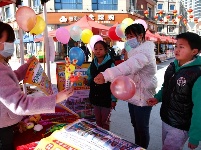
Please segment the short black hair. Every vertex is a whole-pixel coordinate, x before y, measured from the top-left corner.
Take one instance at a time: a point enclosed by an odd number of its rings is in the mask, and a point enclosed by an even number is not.
[[[109,51],[108,44],[106,42],[99,40],[101,41],[97,41],[94,45],[94,48],[96,44],[100,44],[103,45],[104,48],[107,53]]]
[[[15,40],[15,36],[13,28],[8,24],[6,23],[0,22],[0,38],[2,38],[3,31],[4,32],[6,32],[8,36],[6,42],[14,42]]]
[[[125,29],[125,35],[131,34],[131,33],[135,34],[136,38],[137,36],[138,38],[139,34],[143,34],[142,40],[145,40],[145,33],[146,33],[145,29],[143,25],[138,23],[139,24],[132,24]]]
[[[187,40],[192,50],[193,49],[198,49],[199,52],[201,49],[201,38],[198,34],[190,32],[184,32],[186,33],[182,33],[176,36],[177,41],[179,39],[183,39]]]

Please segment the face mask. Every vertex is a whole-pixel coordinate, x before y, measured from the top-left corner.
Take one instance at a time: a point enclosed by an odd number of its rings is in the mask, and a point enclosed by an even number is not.
[[[6,58],[13,55],[14,51],[14,43],[12,43],[4,42],[4,49],[0,51],[0,55],[1,55]]]
[[[139,41],[138,43],[137,38],[134,38],[127,40],[125,44],[125,49],[128,53],[132,48],[137,48],[135,47],[139,46]]]

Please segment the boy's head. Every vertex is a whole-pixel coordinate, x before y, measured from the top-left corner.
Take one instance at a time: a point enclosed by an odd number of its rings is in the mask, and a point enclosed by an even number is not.
[[[103,41],[97,41],[94,45],[94,54],[97,58],[101,58],[105,57],[105,56],[108,52],[108,47],[107,43],[106,43]]]
[[[201,48],[201,40],[200,36],[194,33],[188,32],[184,32],[186,33],[182,33],[178,35],[177,34],[176,40],[177,38],[177,42],[175,47],[175,51],[174,51],[176,59],[178,60],[180,65],[182,65],[187,62],[190,61],[200,52]]]

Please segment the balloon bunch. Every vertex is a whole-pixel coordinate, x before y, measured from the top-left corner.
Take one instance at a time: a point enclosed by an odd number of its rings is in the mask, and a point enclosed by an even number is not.
[[[138,19],[134,21],[134,20],[130,18],[126,18],[121,22],[123,23],[119,24],[116,26],[111,27],[108,32],[108,35],[110,39],[116,41],[121,41],[119,40],[124,41],[125,39],[125,30],[129,25],[137,23],[142,24],[144,27],[146,31],[147,27],[147,23],[144,20],[140,19]]]
[[[16,13],[16,20],[20,28],[26,32],[30,32],[32,35],[36,35],[40,34],[45,30],[46,24],[43,18],[39,16],[36,16],[36,15],[33,9],[29,7],[25,6],[23,6],[19,8],[18,9]]]

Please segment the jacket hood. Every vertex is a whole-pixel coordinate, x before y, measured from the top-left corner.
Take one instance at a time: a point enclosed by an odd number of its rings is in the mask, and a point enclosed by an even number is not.
[[[105,55],[104,59],[101,64],[98,64],[98,61],[96,57],[94,58],[94,62],[96,66],[96,67],[100,66],[104,64],[109,60],[111,59],[111,57],[108,53],[107,55]]]
[[[186,67],[195,66],[201,66],[201,56],[196,56],[194,60],[190,61],[189,63],[187,62],[188,63],[181,66],[179,66],[179,64],[178,60],[175,59],[174,61],[176,72],[181,69]]]

